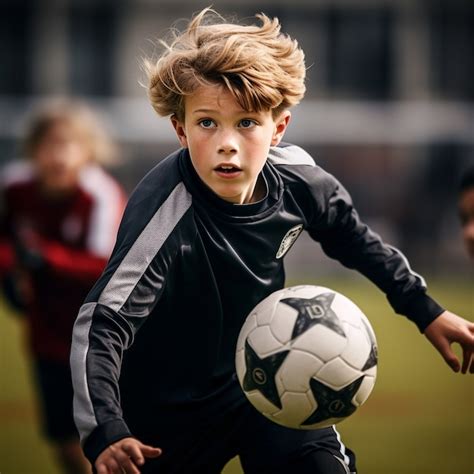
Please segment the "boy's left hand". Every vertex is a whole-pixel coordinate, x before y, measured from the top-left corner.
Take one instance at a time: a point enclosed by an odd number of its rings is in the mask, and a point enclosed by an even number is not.
[[[474,323],[466,320],[448,311],[445,311],[439,316],[426,328],[424,333],[427,338],[441,354],[444,359],[454,372],[460,371],[464,374],[468,371],[474,374]],[[463,350],[463,358],[462,369],[459,360],[451,347],[451,343],[459,343]]]

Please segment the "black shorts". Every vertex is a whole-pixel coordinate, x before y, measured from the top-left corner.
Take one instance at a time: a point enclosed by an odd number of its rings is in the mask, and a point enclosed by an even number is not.
[[[45,435],[53,441],[59,442],[75,440],[79,438],[73,417],[73,391],[69,364],[65,364],[56,362],[41,360],[35,361],[36,375],[41,412],[42,425]]]
[[[186,474],[215,474],[220,473],[229,460],[236,456],[240,457],[243,470],[247,474],[336,474],[355,473],[355,457],[352,451],[344,446],[335,427],[317,430],[298,430],[282,427],[267,419],[255,410],[250,404],[246,403],[232,414],[211,424],[200,432],[190,431],[173,440],[143,440],[163,449],[163,453],[159,458],[147,460],[145,466],[141,468],[141,473]]]

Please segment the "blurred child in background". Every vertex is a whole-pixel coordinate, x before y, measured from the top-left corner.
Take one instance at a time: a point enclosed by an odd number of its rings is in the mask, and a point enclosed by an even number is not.
[[[2,170],[0,194],[0,274],[6,299],[20,314],[26,314],[27,335],[39,397],[44,433],[50,441],[64,473],[90,473],[90,465],[82,454],[72,414],[72,391],[69,360],[72,327],[79,308],[92,285],[102,272],[114,244],[117,229],[125,203],[125,197],[120,185],[98,165],[112,158],[114,149],[90,110],[82,104],[64,101],[50,104],[37,113],[31,122],[23,143],[27,161],[13,163]]]
[[[461,221],[464,242],[469,256],[474,262],[474,167],[468,169],[462,177],[459,192],[459,213]]]

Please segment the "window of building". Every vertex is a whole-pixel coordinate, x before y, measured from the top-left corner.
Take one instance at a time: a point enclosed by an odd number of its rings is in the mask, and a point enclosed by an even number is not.
[[[34,14],[32,6],[26,2],[19,2],[13,3],[7,2],[1,4],[0,9],[0,55],[1,59],[0,70],[0,93],[3,95],[24,95],[32,93],[32,82],[31,78],[32,72],[32,40],[31,36],[33,15]]]
[[[107,2],[96,4],[74,2],[69,8],[69,38],[70,62],[69,67],[71,92],[76,95],[98,95],[107,96],[114,93],[114,79],[115,73],[114,48],[117,25],[117,7]]]
[[[433,9],[429,17],[430,25],[431,53],[430,57],[431,63],[431,77],[433,89],[438,96],[447,99],[461,99],[474,100],[474,56],[473,52],[474,36],[474,4],[470,2],[455,2],[451,5],[444,1]]]
[[[327,12],[328,36],[327,44],[328,50],[327,58],[328,64],[328,87],[333,96],[340,98],[349,97],[361,99],[389,99],[392,91],[392,52],[391,41],[392,15],[390,10],[386,9],[366,10],[332,9]]]

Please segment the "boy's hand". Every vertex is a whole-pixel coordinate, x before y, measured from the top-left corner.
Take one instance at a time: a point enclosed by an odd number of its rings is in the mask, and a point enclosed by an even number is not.
[[[464,374],[469,370],[470,373],[474,373],[474,323],[468,321],[446,310],[432,322],[425,330],[424,334],[442,355],[448,365],[456,372],[460,371]],[[462,346],[463,352],[463,358],[462,369],[459,360],[451,348],[451,343],[458,343]]]
[[[145,458],[155,458],[161,455],[161,449],[146,445],[134,438],[129,437],[122,439],[106,448],[98,457],[95,462],[95,467],[98,474],[138,474],[141,472],[136,466],[142,466],[145,462]]]

